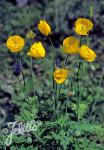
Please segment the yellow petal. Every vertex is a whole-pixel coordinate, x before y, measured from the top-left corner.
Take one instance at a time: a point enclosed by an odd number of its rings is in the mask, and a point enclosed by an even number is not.
[[[76,54],[80,51],[78,50],[79,48],[80,41],[76,38],[74,36],[70,36],[70,37],[65,38],[63,42],[64,53],[69,54]]]
[[[54,80],[58,83],[56,84],[61,84],[65,81],[68,76],[68,72],[70,72],[66,69],[56,69],[54,73]]]
[[[79,53],[82,58],[89,62],[90,62],[95,60],[97,56],[95,52],[85,45],[82,45],[79,50]]]
[[[38,23],[38,28],[39,30],[42,34],[47,36],[51,34],[51,28],[49,24],[44,20],[40,20],[39,25]]]
[[[27,55],[35,58],[41,58],[45,57],[45,50],[41,42],[39,41],[40,42],[35,42],[31,47],[29,53],[28,51]]]
[[[75,28],[74,29],[77,34],[82,35],[88,35],[88,33],[91,29],[92,31],[93,26],[93,22],[92,24],[91,20],[84,18],[78,18],[76,22],[75,23]]]
[[[25,44],[25,42],[23,38],[17,35],[12,35],[14,36],[10,36],[7,41],[6,45],[9,49],[11,52],[18,52],[22,50]]]

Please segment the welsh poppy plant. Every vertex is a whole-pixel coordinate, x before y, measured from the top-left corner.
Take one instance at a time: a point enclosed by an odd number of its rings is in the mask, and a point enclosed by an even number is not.
[[[65,81],[68,76],[68,72],[70,72],[66,69],[56,69],[54,73],[54,80],[55,80],[57,84],[61,84]]]
[[[91,62],[95,60],[97,56],[95,52],[85,45],[82,45],[79,50],[79,53],[82,58],[89,62]]]
[[[40,20],[39,25],[38,23],[38,28],[41,33],[46,36],[50,35],[51,33],[51,28],[49,24],[44,20]]]
[[[41,58],[45,57],[45,50],[41,42],[39,41],[40,42],[35,42],[31,47],[29,53],[28,51],[27,55],[35,58]]]
[[[74,36],[70,36],[70,37],[65,38],[63,42],[64,53],[69,54],[76,54],[80,51],[78,50],[79,48],[80,41],[76,38]]]
[[[10,36],[7,41],[6,45],[9,49],[10,51],[15,53],[21,51],[23,48],[25,44],[25,42],[23,38],[17,35],[12,35],[14,36]]]
[[[74,27],[75,32],[79,35],[88,35],[88,33],[93,27],[93,22],[92,24],[91,20],[84,18],[78,18],[75,23],[75,29]]]

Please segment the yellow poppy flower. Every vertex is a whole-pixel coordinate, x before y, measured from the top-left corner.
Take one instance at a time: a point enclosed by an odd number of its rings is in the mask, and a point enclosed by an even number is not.
[[[7,41],[6,45],[10,50],[12,52],[17,52],[21,51],[25,44],[24,39],[21,37],[17,35],[12,35],[14,36],[10,36]]]
[[[70,36],[70,37],[65,38],[63,42],[64,53],[65,52],[67,54],[76,54],[80,51],[78,50],[79,48],[80,41],[76,38],[74,36]]]
[[[36,42],[31,46],[30,50],[27,55],[35,58],[41,58],[45,57],[45,50],[41,42],[39,41],[40,42]]]
[[[94,61],[97,56],[95,52],[85,45],[82,45],[79,50],[79,53],[82,58],[89,62]]]
[[[58,84],[62,84],[68,76],[68,72],[70,72],[66,69],[56,69],[54,73],[54,79],[57,83]]]
[[[47,36],[51,34],[51,28],[49,24],[44,20],[40,20],[39,25],[38,23],[38,28],[39,30],[42,34]]]
[[[75,23],[75,28],[74,28],[76,33],[80,35],[88,35],[88,32],[93,28],[93,24],[89,19],[83,18],[78,18],[76,22]]]

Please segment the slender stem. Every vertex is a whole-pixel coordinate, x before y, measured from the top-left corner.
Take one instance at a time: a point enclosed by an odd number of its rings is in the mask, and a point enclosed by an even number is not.
[[[54,113],[54,120],[57,116],[56,114],[57,102],[58,98],[57,95],[58,91],[57,93],[57,83],[55,81],[54,92],[54,98],[53,96],[54,103],[53,107]]]
[[[66,103],[66,116],[67,114],[68,102],[69,96],[67,96]]]
[[[81,59],[79,58],[80,59],[78,67],[77,78],[77,95],[76,93],[77,99],[77,116],[78,128],[79,126],[79,112],[80,98],[80,88],[79,79],[81,66]]]
[[[53,43],[50,37],[49,36],[49,40],[51,44],[53,52],[53,73],[55,69],[55,52]]]
[[[53,91],[54,103],[54,113],[55,115],[56,104],[56,100],[55,99],[56,95],[55,90],[55,85],[54,76],[52,75],[52,87]],[[50,37],[49,36],[49,40],[52,47],[53,53],[52,52],[53,56],[53,66],[52,64],[53,69],[53,73],[51,74],[53,74],[55,70],[55,52],[54,48],[53,43]]]
[[[53,56],[53,74],[55,70],[55,52],[53,43],[50,37],[49,36],[49,40],[52,47],[53,53],[52,52]],[[54,76],[53,79],[53,90],[54,92],[54,87],[55,85],[54,80]]]
[[[68,61],[70,55],[67,55],[64,63],[64,67],[67,65]],[[60,95],[62,89],[62,85],[61,83],[59,90],[59,94],[57,95]]]
[[[62,83],[59,87],[57,96],[57,100],[59,98],[62,88]],[[64,67],[66,67],[69,57],[69,55],[67,55],[64,63]],[[67,113],[67,107],[68,101],[68,97],[67,95],[66,108],[66,115]]]
[[[62,83],[59,87],[58,96],[59,97],[61,93],[62,85]]]
[[[89,118],[89,122],[92,115],[95,110],[96,102],[97,104],[97,99],[95,99],[94,102],[91,113],[90,112]],[[98,91],[98,90],[100,87],[102,83],[104,76],[104,70],[103,70],[99,83],[97,91]]]
[[[67,116],[67,112],[68,104],[69,96],[67,92],[67,96],[66,105],[66,114]],[[70,82],[69,77],[68,80],[68,91],[69,93]]]
[[[34,132],[35,135],[39,141],[43,144],[44,144],[44,143],[40,137]]]
[[[24,82],[24,86],[26,94],[27,99],[28,97],[28,92],[27,91],[25,78],[23,67],[22,62],[22,58],[20,53],[18,53],[18,54],[20,61],[21,68],[22,72],[23,82]]]
[[[77,117],[78,127],[79,129],[79,109],[81,96],[81,89],[79,81],[80,74],[81,66],[81,57],[79,56],[78,70],[77,75],[77,91],[76,89],[77,95],[76,93],[77,99]],[[80,37],[80,46],[82,43],[82,37]],[[82,68],[83,70],[83,65]]]
[[[64,67],[66,66],[68,61],[69,55],[67,55],[65,60]]]
[[[66,114],[67,116],[67,112],[68,102],[69,96],[67,94],[66,105]],[[66,67],[69,57],[69,56],[68,54],[65,60],[65,64],[64,64]],[[68,87],[69,85],[69,79],[68,81]],[[69,86],[68,89],[69,91]]]
[[[43,59],[48,63],[52,70],[52,65],[50,61],[46,58]]]
[[[31,71],[32,83],[33,88],[34,96],[36,95],[35,92],[34,81],[33,68],[33,62],[32,57],[30,57],[31,67]]]
[[[55,83],[55,110],[58,111],[57,100],[58,102],[58,85],[59,84]],[[57,112],[56,114],[56,119],[57,117]]]
[[[85,61],[84,60],[80,60],[82,61],[81,64],[81,74],[83,74],[84,70]],[[82,90],[82,86],[81,85],[79,95],[79,99],[81,99]]]
[[[80,72],[81,70],[82,75],[84,71],[84,67],[85,61],[80,58],[79,61],[79,63],[77,75],[77,115],[78,127],[79,129],[79,122],[80,124],[79,119],[79,109],[81,97],[82,91],[82,87],[81,87],[79,82]]]

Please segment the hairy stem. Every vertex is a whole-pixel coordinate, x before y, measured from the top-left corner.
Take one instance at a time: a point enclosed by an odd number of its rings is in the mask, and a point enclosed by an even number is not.
[[[81,96],[81,92],[80,81],[79,76],[80,78],[81,65],[81,58],[79,58],[79,61],[77,75],[77,85],[76,89],[77,87],[76,91],[77,95],[76,93],[77,99],[77,117],[78,129],[79,127],[79,109]]]
[[[20,53],[18,53],[18,56],[20,60],[20,63],[22,72],[22,76],[24,84],[25,92],[26,92],[26,96],[28,99],[28,92],[27,91],[25,78],[23,67],[22,62],[22,58]]]
[[[34,96],[36,95],[35,92],[34,81],[33,68],[33,62],[32,57],[30,57],[31,67],[31,71],[32,83],[33,88]]]
[[[56,104],[56,96],[55,85],[54,76],[53,76],[55,69],[55,52],[53,43],[50,37],[49,36],[49,40],[52,47],[52,50],[53,54],[52,52],[53,56],[53,61],[52,66],[53,70],[52,77],[52,86],[53,92],[54,106],[54,114],[55,116]]]

